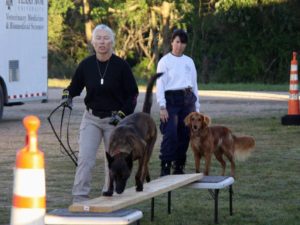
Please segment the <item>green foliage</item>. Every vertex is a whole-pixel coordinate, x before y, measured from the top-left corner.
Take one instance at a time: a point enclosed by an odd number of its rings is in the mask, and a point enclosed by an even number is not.
[[[49,47],[50,49],[54,49],[61,45],[62,43],[63,36],[63,32],[66,26],[65,23],[65,17],[68,10],[69,9],[74,9],[74,6],[73,1],[69,0],[49,0],[48,20],[49,32],[48,31]]]
[[[72,76],[78,62],[88,54],[87,50],[87,46],[82,35],[82,31],[83,27],[76,17],[78,17],[80,6],[75,4],[73,0],[49,0],[49,17],[48,22],[49,30],[48,34],[49,56],[49,77],[54,78],[69,78]]]
[[[213,26],[206,26],[207,38],[202,40],[203,45],[201,48],[204,55],[208,55],[210,64],[210,81],[219,82],[246,82],[277,83],[285,82],[289,79],[288,72],[292,51],[300,47],[299,16],[296,9],[297,7],[299,11],[299,3],[295,1],[291,1],[287,3],[283,0],[281,4],[274,4],[280,1],[268,1],[269,4],[262,4],[258,5],[257,1],[251,0],[219,1],[217,5],[214,17],[210,17],[208,24]]]
[[[148,68],[149,62],[149,58],[143,58],[140,63],[136,64],[132,69],[135,76],[141,79],[146,79],[148,78],[155,73],[155,68],[153,64],[150,68]]]
[[[233,83],[249,82],[254,83],[275,84],[289,82],[289,69],[292,51],[299,51],[300,45],[300,1],[294,0],[219,0],[213,1],[201,0],[197,1],[187,0],[166,1],[148,0],[137,1],[131,0],[108,0],[102,1],[90,0],[91,10],[89,16],[94,25],[101,23],[105,23],[112,27],[116,34],[116,41],[115,52],[123,58],[129,58],[137,77],[144,78],[155,69],[158,58],[168,49],[170,32],[175,28],[182,28],[187,29],[190,41],[186,53],[194,59],[199,76],[199,81],[206,83],[212,82]],[[89,54],[88,44],[85,39],[85,32],[82,5],[82,1],[60,0],[49,0],[49,55],[49,77],[69,77],[71,72],[79,61]],[[162,5],[167,2],[172,4],[170,13],[168,18],[163,18],[164,12]],[[60,61],[61,65],[55,65]]]
[[[90,16],[94,23],[94,24],[107,23],[108,19],[108,11],[109,7],[114,7],[115,4],[120,1],[106,0],[101,1],[95,0],[92,1],[89,2],[91,2],[93,7],[91,9]]]
[[[49,78],[58,78],[63,79],[70,78],[74,71],[76,64],[72,57],[71,59],[68,55],[63,55],[65,54],[61,51],[54,51],[56,52],[49,51],[48,55],[49,63],[48,67],[49,73]]]

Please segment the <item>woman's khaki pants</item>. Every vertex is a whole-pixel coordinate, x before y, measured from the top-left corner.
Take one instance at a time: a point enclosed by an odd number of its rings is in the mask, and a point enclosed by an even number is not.
[[[78,165],[76,171],[72,193],[73,196],[88,196],[90,192],[91,187],[90,187],[92,176],[92,171],[95,165],[97,152],[103,139],[104,142],[105,151],[108,152],[109,143],[109,139],[111,134],[115,127],[109,124],[110,117],[105,118],[101,119],[93,115],[85,109],[81,123],[80,127],[79,140],[79,146]],[[104,185],[102,191],[107,191],[109,182],[109,174],[108,165],[105,152],[102,154],[104,155],[105,169],[105,180]]]

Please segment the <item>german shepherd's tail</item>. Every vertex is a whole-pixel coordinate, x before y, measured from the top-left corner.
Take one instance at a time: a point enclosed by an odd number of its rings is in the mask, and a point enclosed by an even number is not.
[[[238,137],[234,135],[233,134],[234,142],[234,147],[235,149],[234,154],[235,158],[239,161],[243,161],[247,159],[255,148],[255,140],[253,137],[249,136],[242,136]]]
[[[152,93],[153,87],[156,80],[164,74],[162,73],[157,73],[149,79],[147,86],[144,102],[143,108],[142,112],[150,114],[151,110],[152,102],[153,102]]]

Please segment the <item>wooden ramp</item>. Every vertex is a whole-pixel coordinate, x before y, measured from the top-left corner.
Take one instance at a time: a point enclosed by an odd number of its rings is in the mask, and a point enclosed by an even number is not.
[[[202,179],[203,174],[199,173],[197,174],[171,175],[165,176],[144,184],[144,190],[141,192],[136,192],[135,187],[127,188],[123,193],[119,195],[115,193],[112,197],[108,197],[102,196],[91,200],[85,201],[79,203],[75,203],[69,207],[69,211],[74,212],[112,212],[129,206],[143,201],[184,186],[198,180]]]

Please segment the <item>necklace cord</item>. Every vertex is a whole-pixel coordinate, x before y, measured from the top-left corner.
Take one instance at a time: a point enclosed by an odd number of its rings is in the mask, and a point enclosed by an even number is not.
[[[100,66],[98,61],[96,57],[96,62],[98,70],[101,80],[101,84],[103,84],[103,80],[106,74],[107,70],[110,60],[110,57],[109,60],[107,62],[103,75],[101,72]]]

